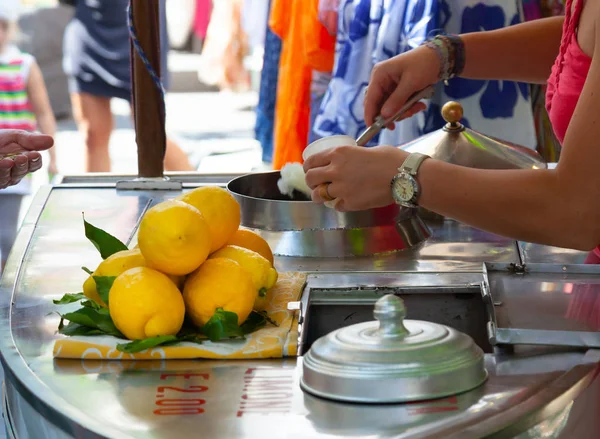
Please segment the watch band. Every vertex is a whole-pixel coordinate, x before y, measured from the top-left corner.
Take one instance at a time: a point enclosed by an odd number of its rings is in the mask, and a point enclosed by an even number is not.
[[[405,160],[400,169],[400,171],[404,171],[413,176],[415,176],[418,170],[421,165],[429,156],[419,153],[411,153]]]

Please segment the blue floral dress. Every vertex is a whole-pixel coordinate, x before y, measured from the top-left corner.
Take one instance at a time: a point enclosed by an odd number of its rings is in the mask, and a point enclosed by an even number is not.
[[[340,4],[335,66],[333,76],[313,128],[321,136],[345,134],[357,137],[366,127],[363,112],[364,93],[374,65],[418,46],[427,38],[441,32],[458,33],[497,29],[522,21],[519,0],[341,0]],[[440,113],[441,106],[449,100],[459,100],[464,107],[465,123],[486,134],[532,148],[536,148],[536,141],[529,86],[508,81],[480,81],[456,78],[447,85],[440,84],[426,112],[399,123],[395,131],[385,130],[368,145],[382,144],[400,145],[444,126]]]

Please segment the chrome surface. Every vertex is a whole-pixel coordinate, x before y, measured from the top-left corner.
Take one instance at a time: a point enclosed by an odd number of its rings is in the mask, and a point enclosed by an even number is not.
[[[178,180],[174,180],[167,177],[162,177],[160,178],[140,178],[126,179],[118,181],[116,186],[117,190],[144,190],[148,191],[155,190],[182,190],[183,186],[182,182]]]
[[[417,246],[428,238],[431,233],[427,226],[415,212],[402,210],[395,205],[367,211],[343,213],[311,202],[306,196],[295,191],[293,199],[280,193],[276,182],[280,179],[279,171],[243,175],[233,180],[226,186],[239,202],[241,207],[243,226],[267,232],[282,241],[274,246],[274,253],[281,256],[326,257],[366,256],[403,250]]]
[[[488,378],[483,363],[483,351],[466,335],[446,326],[418,320],[405,320],[407,311],[402,299],[392,294],[381,297],[376,303],[373,314],[377,321],[357,324],[336,330],[317,340],[303,358],[301,386],[305,391],[318,396],[339,401],[369,403],[395,403],[438,398],[462,393],[480,386]]]
[[[446,162],[467,167],[483,169],[541,169],[546,168],[546,164],[538,153],[530,149],[490,137],[466,127],[460,123],[463,113],[461,105],[456,102],[449,102],[443,106],[442,115],[447,122],[445,127],[402,146],[403,149],[409,152],[418,152],[428,155],[433,158]]]
[[[88,220],[127,241],[147,205],[181,194],[177,191],[117,191],[114,184],[122,178],[65,179],[68,184],[40,191],[26,217],[0,284],[0,350],[5,371],[7,401],[16,436],[20,439],[63,438],[121,438],[166,439],[183,437],[224,438],[337,438],[348,437],[425,438],[539,437],[540,431],[552,438],[596,439],[600,426],[599,352],[580,347],[519,346],[496,352],[483,346],[487,339],[484,328],[487,316],[480,290],[484,280],[483,263],[506,267],[522,264],[522,255],[516,242],[490,235],[450,221],[428,223],[433,236],[419,246],[405,251],[373,257],[337,258],[276,257],[278,270],[300,270],[312,273],[300,302],[303,312],[302,336],[308,345],[331,330],[372,319],[372,306],[381,295],[392,293],[404,298],[413,317],[443,324],[467,333],[484,349],[488,379],[482,386],[451,398],[382,406],[337,403],[315,397],[300,390],[301,358],[257,361],[197,361],[99,362],[92,359],[53,361],[51,352],[58,320],[52,300],[67,292],[79,292],[86,275],[79,267],[100,262],[96,251],[83,235],[82,210]],[[573,294],[545,294],[542,284],[558,282],[563,265],[554,266],[553,278],[541,273],[531,277],[526,288],[502,298],[502,307],[518,315],[505,317],[541,329],[556,324],[550,317],[577,303]],[[227,177],[189,175],[180,177],[187,188],[206,183],[224,185]],[[545,248],[539,261],[554,265],[562,250]],[[581,285],[598,282],[593,272],[576,275]],[[510,280],[518,276],[507,268],[499,276]],[[281,239],[269,231],[269,240],[276,245]],[[167,414],[155,411],[173,409]]]
[[[494,306],[495,344],[526,344],[563,346],[593,348],[600,348],[600,265],[563,265],[527,264],[516,271],[504,267],[491,264],[486,269],[485,283],[489,291]],[[534,311],[536,318],[531,318]]]

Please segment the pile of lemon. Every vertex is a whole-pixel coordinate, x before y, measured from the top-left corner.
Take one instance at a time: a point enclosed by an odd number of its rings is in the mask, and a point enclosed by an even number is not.
[[[110,291],[108,307],[110,315],[117,329],[130,340],[140,340],[158,336],[175,335],[181,330],[186,313],[194,324],[200,328],[208,322],[219,308],[237,314],[239,326],[245,321],[253,310],[263,311],[268,303],[270,290],[277,282],[278,274],[273,265],[273,254],[267,242],[252,231],[240,229],[240,205],[227,190],[217,187],[203,187],[188,192],[177,198],[160,203],[149,209],[142,219],[138,233],[138,247],[118,252],[103,261],[84,283],[83,289],[84,295],[106,308],[96,288],[95,276],[116,277]]]

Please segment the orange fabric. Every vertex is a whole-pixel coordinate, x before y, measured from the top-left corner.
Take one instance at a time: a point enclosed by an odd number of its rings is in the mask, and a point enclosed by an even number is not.
[[[331,35],[319,19],[319,0],[311,1],[311,9],[309,14],[307,14],[307,20],[305,24],[306,31],[305,36],[305,56],[310,67],[315,70],[322,72],[329,72],[333,71],[336,37]]]
[[[332,71],[334,44],[322,37],[329,34],[318,20],[318,0],[273,0],[269,24],[273,32],[279,36],[282,40],[275,119],[274,140],[274,169],[279,170],[287,163],[302,162],[302,153],[307,145],[310,119],[310,89],[312,78],[312,69],[317,68],[323,71]]]

